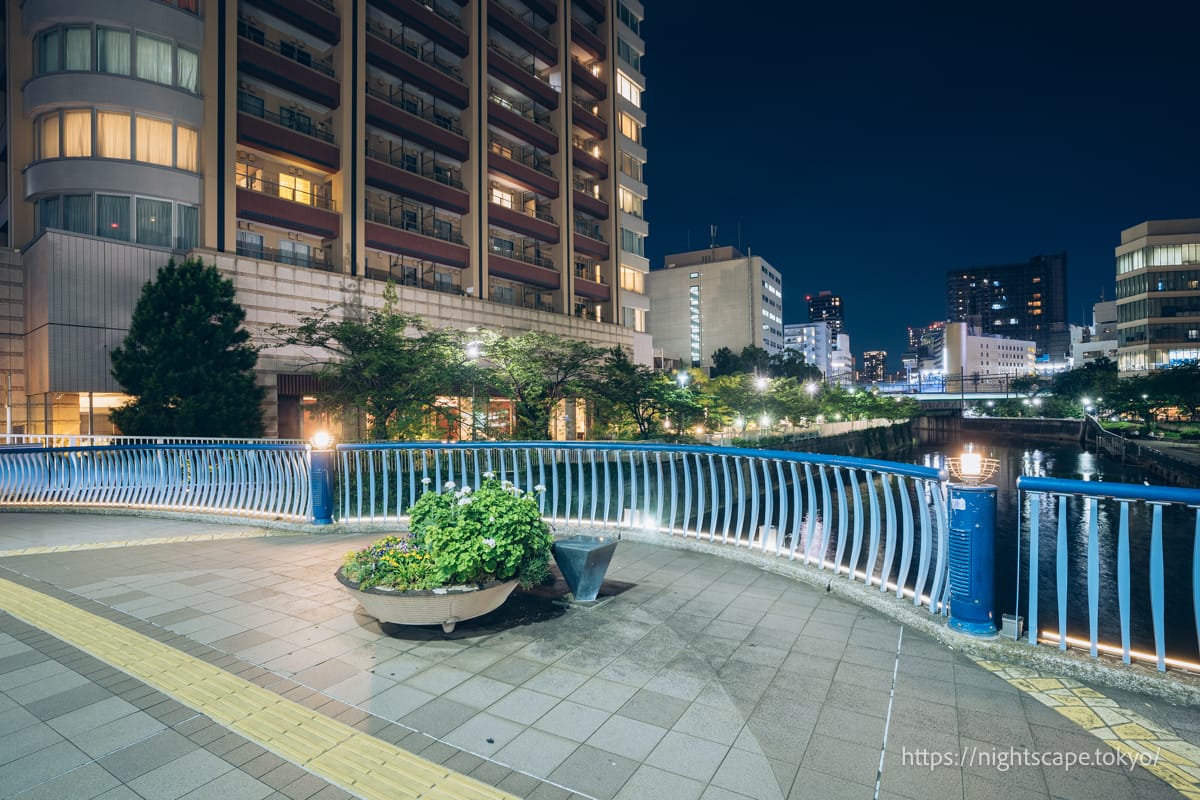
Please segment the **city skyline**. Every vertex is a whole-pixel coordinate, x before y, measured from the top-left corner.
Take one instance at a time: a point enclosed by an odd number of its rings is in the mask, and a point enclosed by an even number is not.
[[[647,252],[655,269],[666,253],[706,246],[716,224],[716,242],[769,258],[783,273],[786,323],[808,318],[804,295],[826,290],[845,296],[846,327],[856,351],[887,349],[889,370],[898,369],[906,328],[944,319],[946,270],[1028,260],[1040,254],[1068,253],[1068,322],[1089,324],[1093,302],[1114,297],[1116,247],[1123,229],[1146,220],[1200,216],[1193,194],[1200,168],[1187,132],[1200,118],[1183,87],[1200,65],[1200,54],[1163,42],[1162,19],[1175,31],[1200,21],[1200,10],[1153,3],[1135,16],[1105,17],[1084,6],[979,8],[954,4],[928,6],[920,15],[892,6],[814,7],[792,25],[775,7],[749,6],[732,15],[709,3],[695,3],[685,15],[672,3],[649,9],[644,30],[656,46],[646,64],[647,141],[657,154],[647,170],[651,193],[646,212],[654,227]]]

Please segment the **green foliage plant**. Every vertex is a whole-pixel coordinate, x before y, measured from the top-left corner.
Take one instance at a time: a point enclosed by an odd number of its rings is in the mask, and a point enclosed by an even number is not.
[[[389,536],[378,540],[366,548],[347,554],[341,571],[346,578],[359,584],[359,589],[364,590],[379,587],[400,591],[433,589],[439,585],[434,561],[430,554],[408,537]]]

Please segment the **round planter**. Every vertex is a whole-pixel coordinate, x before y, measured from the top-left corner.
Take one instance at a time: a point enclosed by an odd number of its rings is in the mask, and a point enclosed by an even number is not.
[[[366,612],[380,621],[406,625],[422,625],[441,624],[445,633],[452,632],[457,622],[481,616],[501,606],[519,583],[516,579],[500,582],[492,582],[481,586],[451,586],[432,590],[398,591],[377,587],[360,591],[357,583],[345,578],[340,569],[335,574],[338,581],[359,601]]]

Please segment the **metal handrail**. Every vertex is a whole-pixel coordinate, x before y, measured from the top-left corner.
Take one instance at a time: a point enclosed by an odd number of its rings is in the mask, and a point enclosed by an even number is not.
[[[304,66],[331,77],[336,77],[330,57],[314,59],[311,53],[300,46],[276,41],[266,38],[266,31],[251,24],[245,20],[238,20],[237,32],[239,36]]]
[[[419,220],[415,223],[410,223],[401,218],[397,221],[393,216],[393,212],[404,209],[404,203],[387,210],[376,209],[369,205],[365,207],[364,212],[365,219],[392,227],[401,230],[460,245],[465,244],[460,228],[451,223],[448,231],[439,231],[438,226],[434,225],[434,221],[448,221],[437,218],[436,211],[430,214],[424,207],[413,204],[415,208],[422,212]]]
[[[251,97],[261,100],[258,96],[245,92],[238,92],[238,111],[252,115],[305,135],[331,144],[335,143],[333,134],[325,127],[326,123],[319,121],[313,122],[310,117],[304,116],[310,121],[307,125],[296,119],[285,120],[281,114],[265,110],[265,105],[261,108],[247,100]]]
[[[320,258],[312,256],[301,256],[293,252],[261,246],[257,246],[246,242],[238,242],[236,246],[236,255],[290,265],[327,271],[334,271],[335,266],[324,257],[324,250],[309,251],[323,254]]]
[[[460,177],[461,171],[457,168],[442,165],[436,158],[424,153],[417,153],[417,163],[414,165],[404,158],[406,151],[399,147],[387,152],[378,147],[372,147],[368,139],[364,154],[369,158],[389,164],[403,170],[457,189],[463,189],[464,185]]]
[[[491,242],[490,247],[491,252],[504,257],[548,269],[554,269],[554,262],[552,258],[548,256],[534,255],[525,253],[524,248],[519,248],[515,246],[513,250],[507,250]]]
[[[537,112],[537,106],[534,102],[516,103],[494,91],[489,90],[488,95],[489,101],[501,106],[517,114],[554,134],[554,129],[550,122],[548,114],[539,116]]]
[[[543,164],[543,160],[539,152],[536,148],[519,145],[493,134],[488,134],[489,149],[505,158],[525,165],[549,177],[554,177],[553,171]]]
[[[258,193],[276,196],[299,204],[336,212],[336,203],[329,197],[312,191],[302,192],[290,187],[283,187],[277,182],[260,178],[246,177],[242,182],[237,183],[237,187]],[[281,188],[293,194],[292,198],[285,197],[280,191]],[[294,199],[300,195],[307,195],[307,199]]]
[[[409,37],[404,30],[397,31],[375,20],[369,20],[367,28],[368,32],[386,40],[419,61],[435,68],[459,82],[464,82],[461,67],[438,57],[436,53],[436,44],[416,40]],[[425,49],[432,44],[434,50]]]
[[[460,118],[450,114],[440,113],[436,101],[431,109],[421,98],[406,91],[402,87],[398,89],[389,83],[387,93],[368,83],[365,90],[368,95],[378,97],[404,112],[425,120],[460,136],[464,133],[460,123]]]

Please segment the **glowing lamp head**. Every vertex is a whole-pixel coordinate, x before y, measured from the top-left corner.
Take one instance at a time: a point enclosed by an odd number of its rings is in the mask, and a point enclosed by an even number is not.
[[[311,443],[315,450],[327,450],[333,445],[333,437],[327,432],[321,431],[314,434],[311,438]]]
[[[981,453],[970,452],[966,452],[961,455],[960,464],[961,472],[964,478],[977,478],[982,472],[982,465],[983,459]]]

